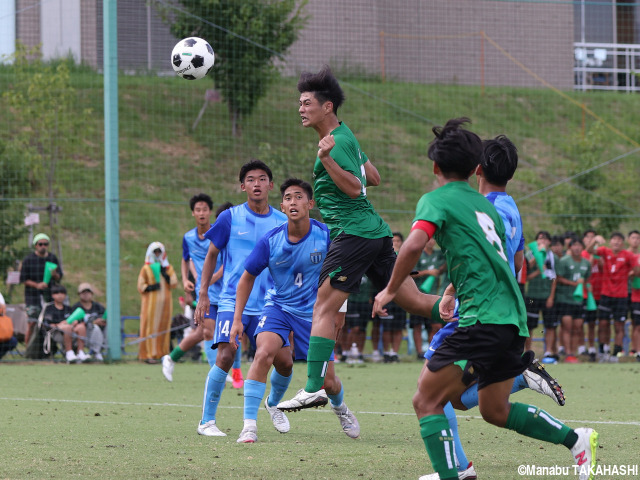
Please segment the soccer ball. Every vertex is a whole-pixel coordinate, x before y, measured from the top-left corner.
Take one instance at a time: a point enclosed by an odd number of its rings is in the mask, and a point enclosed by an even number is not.
[[[171,61],[174,71],[181,77],[188,80],[195,80],[200,79],[207,75],[210,70],[213,66],[215,61],[215,55],[213,49],[207,41],[197,37],[190,37],[179,41],[174,48],[171,55]]]

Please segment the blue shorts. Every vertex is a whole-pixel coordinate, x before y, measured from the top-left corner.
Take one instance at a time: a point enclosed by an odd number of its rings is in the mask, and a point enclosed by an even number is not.
[[[234,312],[225,311],[217,313],[216,324],[214,336],[214,342],[211,348],[217,348],[219,343],[230,343],[230,333],[233,322]],[[253,349],[256,347],[254,333],[260,318],[258,315],[246,315],[242,314],[242,321],[244,328],[244,334],[248,337]]]
[[[445,322],[442,328],[435,333],[424,356],[425,359],[429,360],[435,352],[437,348],[441,345],[446,337],[452,334],[459,323],[457,319],[459,306],[459,302],[456,298],[453,316],[456,320],[449,322]]]
[[[208,313],[205,313],[204,318],[210,318],[214,320],[216,319],[218,311],[218,305],[210,304],[209,311]]]
[[[445,323],[443,327],[435,333],[424,356],[425,359],[429,360],[435,352],[438,347],[442,344],[445,338],[453,333],[459,322],[457,320],[451,322]]]
[[[306,361],[309,345],[312,323],[287,312],[283,311],[280,307],[274,305],[265,307],[255,330],[254,336],[256,337],[263,332],[270,332],[278,334],[281,338],[283,342],[283,347],[290,346],[289,337],[289,333],[293,331],[293,343],[295,355],[295,360],[299,360]],[[329,361],[334,361],[334,356],[332,351]]]

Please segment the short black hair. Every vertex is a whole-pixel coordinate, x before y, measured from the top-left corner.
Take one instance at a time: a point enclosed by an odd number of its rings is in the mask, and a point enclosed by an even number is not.
[[[595,235],[598,233],[593,229],[588,229],[583,232],[582,238],[586,237],[589,233],[593,233],[591,234]]]
[[[480,162],[483,154],[482,141],[475,133],[461,128],[464,124],[472,122],[468,118],[462,117],[449,120],[444,127],[437,126],[432,128],[435,137],[431,142],[428,149],[428,157],[436,163],[446,178],[454,177],[467,180],[475,168]]]
[[[273,181],[273,175],[271,170],[265,163],[257,159],[253,159],[243,165],[240,170],[239,177],[240,183],[244,183],[245,178],[248,172],[252,170],[263,170],[268,176],[270,181]]]
[[[67,291],[64,285],[58,284],[56,284],[51,287],[51,294],[63,293],[67,294]]]
[[[624,240],[625,238],[621,232],[615,231],[617,232],[613,232],[610,236],[610,239],[613,239],[614,237],[618,237]]]
[[[640,235],[640,231],[636,230],[631,230],[628,234],[628,236],[631,236],[632,234],[636,234]]]
[[[572,237],[570,243],[569,242],[569,247],[570,247],[577,243],[583,246],[584,248],[584,242],[580,239],[576,237]]]
[[[392,236],[396,237],[395,236],[399,237],[402,241],[404,241],[404,237],[402,233],[400,232],[394,232],[393,231]]]
[[[308,199],[311,200],[313,199],[313,189],[309,183],[303,180],[296,178],[291,177],[287,179],[281,184],[280,189],[281,197],[284,197],[285,192],[289,187],[293,186],[297,186],[303,189],[307,195]]]
[[[513,143],[504,135],[500,135],[492,139],[483,141],[483,153],[481,163],[483,174],[489,183],[499,186],[506,186],[508,181],[512,179],[518,165],[518,158],[517,149]]]
[[[210,196],[206,194],[202,193],[193,196],[189,201],[189,203],[191,211],[193,211],[197,202],[205,202],[208,206],[210,210],[211,210],[213,206],[213,202]]]
[[[551,245],[564,245],[563,238],[563,236],[559,235],[555,235],[551,237]]]
[[[226,202],[219,206],[215,213],[216,218],[224,211],[234,206],[232,203],[227,201],[228,202]]]
[[[336,78],[328,65],[324,65],[318,73],[304,72],[301,73],[297,86],[299,93],[311,92],[318,101],[323,104],[327,101],[331,101],[333,105],[333,113],[337,115],[338,108],[342,105],[345,99],[345,95]]]
[[[536,234],[535,238],[536,240],[541,236],[546,239],[549,240],[551,240],[551,236],[549,232],[547,231],[540,231]]]

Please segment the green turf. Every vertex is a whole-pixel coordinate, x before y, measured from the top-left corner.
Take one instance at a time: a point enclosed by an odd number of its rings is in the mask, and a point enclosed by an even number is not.
[[[431,470],[411,404],[421,364],[417,362],[394,364],[336,365],[337,373],[345,383],[345,400],[361,422],[361,438],[353,441],[341,432],[337,420],[329,409],[290,413],[291,431],[285,435],[276,432],[264,410],[258,416],[259,442],[255,444],[235,444],[242,425],[242,392],[228,387],[223,394],[218,414],[218,425],[229,435],[224,438],[199,437],[194,429],[200,417],[202,390],[208,367],[202,364],[182,363],[176,366],[173,383],[165,382],[159,367],[132,362],[112,365],[0,364],[0,420],[0,479],[34,478],[133,479],[141,478],[172,479],[232,478],[237,479],[415,479]],[[514,396],[517,401],[537,404],[572,426],[593,425],[600,433],[599,463],[610,465],[639,463],[637,446],[640,424],[637,419],[637,388],[640,363],[553,365],[549,370],[563,382],[567,396],[567,406],[559,407],[549,399],[527,390]],[[460,413],[459,424],[465,449],[482,479],[518,479],[518,464],[547,466],[572,464],[567,448],[533,440],[490,426],[478,418],[478,409]],[[306,367],[297,364],[288,397],[303,385]],[[535,480],[561,477],[535,476]]]

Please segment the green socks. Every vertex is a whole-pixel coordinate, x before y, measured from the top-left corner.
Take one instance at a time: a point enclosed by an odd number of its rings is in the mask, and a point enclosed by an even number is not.
[[[174,362],[177,362],[186,353],[177,345],[172,351],[169,355]]]
[[[518,403],[513,403],[507,419],[506,428],[517,432],[525,436],[545,441],[556,444],[564,444],[565,441],[570,442],[573,440],[572,447],[575,442],[573,430],[546,412],[534,406]]]
[[[309,342],[309,347],[307,357],[308,379],[305,388],[305,392],[316,392],[320,390],[324,382],[328,362],[335,345],[335,341],[327,338],[315,336],[311,336]]]
[[[444,414],[426,416],[419,419],[421,437],[422,437],[434,470],[439,474],[441,480],[458,480],[458,475],[457,470],[453,435],[450,429],[449,422]]]

